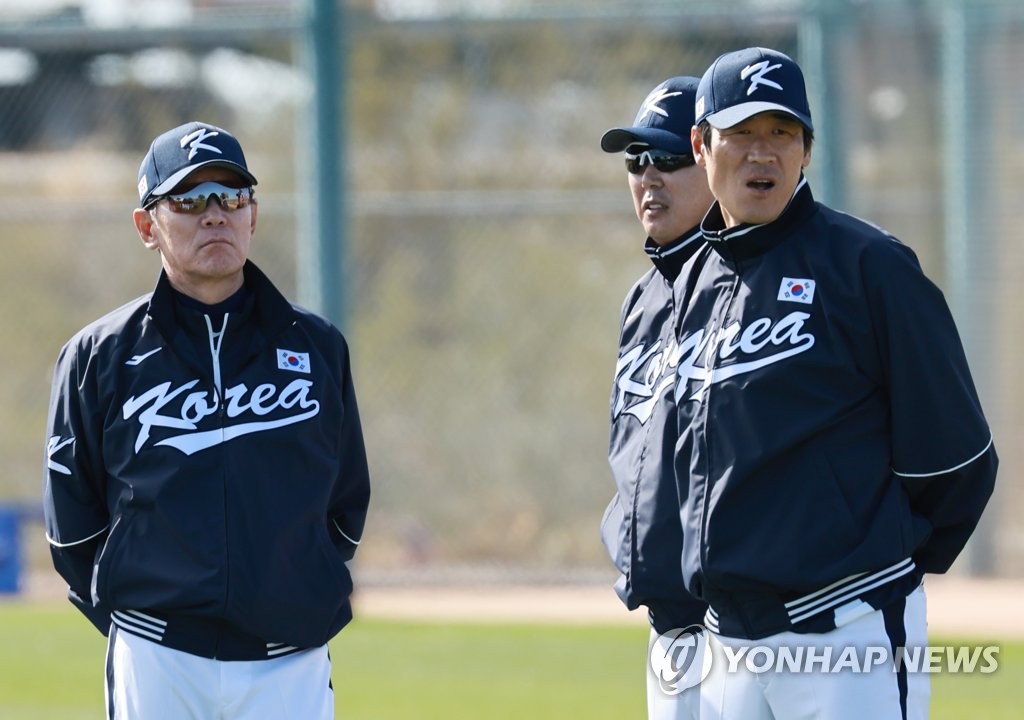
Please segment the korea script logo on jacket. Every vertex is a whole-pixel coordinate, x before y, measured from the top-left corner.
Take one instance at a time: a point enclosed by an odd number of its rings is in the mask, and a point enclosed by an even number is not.
[[[621,355],[617,362],[615,374],[616,399],[612,409],[612,420],[624,414],[634,415],[642,426],[649,420],[659,399],[674,384],[675,370],[680,358],[679,349],[674,340],[664,344],[659,340],[648,349],[644,343],[639,343]]]
[[[308,420],[319,413],[320,405],[318,400],[309,397],[313,382],[299,378],[279,389],[274,383],[264,383],[250,389],[243,383],[225,389],[222,399],[208,391],[189,392],[199,384],[198,378],[174,388],[171,382],[162,383],[139,395],[130,397],[121,408],[126,421],[136,416],[141,427],[135,443],[135,453],[139,452],[149,439],[152,428],[165,428],[181,432],[156,442],[154,446],[168,446],[190,455],[247,434],[262,432]],[[201,432],[198,427],[202,420],[220,411],[222,401],[227,419],[240,422]],[[292,411],[287,416],[266,420],[258,420],[278,410]]]
[[[697,400],[713,384],[760,369],[810,350],[816,344],[814,335],[803,331],[804,322],[811,317],[807,312],[794,311],[775,321],[768,317],[760,317],[744,327],[738,321],[712,332],[701,329],[684,337],[679,347],[680,358],[677,368],[677,380],[674,397],[677,403]],[[690,391],[692,381],[699,383],[695,390]]]

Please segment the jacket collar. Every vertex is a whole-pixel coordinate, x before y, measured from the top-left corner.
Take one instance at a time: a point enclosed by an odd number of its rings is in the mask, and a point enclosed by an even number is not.
[[[671,283],[677,278],[683,265],[696,251],[703,244],[703,238],[700,226],[695,226],[667,245],[660,245],[649,237],[645,241],[644,250],[658,271]]]
[[[296,311],[259,268],[252,261],[246,261],[243,270],[245,285],[250,295],[256,322],[265,337],[270,338],[274,337],[295,320]],[[173,343],[176,335],[183,330],[175,309],[174,291],[165,272],[162,270],[149,302],[148,315],[152,318],[160,332],[168,342]]]
[[[701,224],[701,230],[704,237],[717,252],[727,259],[743,260],[761,255],[783,242],[795,227],[812,215],[816,210],[816,204],[806,178],[802,175],[793,195],[783,212],[773,221],[758,225],[744,224],[726,229],[718,200],[713,204]]]

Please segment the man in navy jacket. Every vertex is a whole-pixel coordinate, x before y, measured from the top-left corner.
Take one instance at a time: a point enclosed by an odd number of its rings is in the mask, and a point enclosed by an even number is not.
[[[614,589],[629,609],[645,606],[652,626],[650,657],[657,659],[671,653],[672,631],[700,624],[707,606],[685,591],[679,562],[682,535],[678,520],[679,500],[672,470],[677,428],[672,390],[678,356],[674,333],[674,285],[684,264],[703,243],[698,225],[712,200],[704,170],[695,164],[689,139],[698,78],[681,76],[670,78],[654,88],[641,105],[632,126],[607,131],[600,142],[605,152],[624,152],[628,182],[635,211],[647,236],[643,248],[653,266],[637,281],[626,297],[620,317],[619,349],[611,401],[611,430],[609,458],[617,489],[602,522],[602,538],[620,573]],[[665,687],[660,666],[648,670],[648,714],[651,720],[688,720],[697,716],[699,694]]]
[[[683,571],[688,589],[710,604],[706,620],[716,663],[701,689],[704,718],[926,718],[929,677],[899,662],[900,651],[927,644],[923,573],[947,571],[975,527],[994,487],[997,459],[954,322],[940,291],[924,275],[913,252],[881,229],[815,202],[803,172],[811,157],[813,126],[800,67],[784,54],[761,47],[721,55],[704,74],[698,89],[692,143],[716,199],[701,225],[706,244],[684,268],[677,283],[679,360],[675,393],[680,432],[675,471],[682,499]],[[882,649],[885,662],[869,662]]]
[[[89,324],[65,345],[57,362],[49,411],[44,507],[54,565],[69,584],[69,598],[108,638],[106,699],[109,718],[334,718],[327,642],[351,619],[349,562],[361,538],[369,496],[368,471],[346,340],[329,322],[289,303],[248,257],[257,218],[253,176],[236,137],[222,128],[194,121],[157,136],[141,165],[134,223],[144,246],[160,254],[162,270],[154,291]]]

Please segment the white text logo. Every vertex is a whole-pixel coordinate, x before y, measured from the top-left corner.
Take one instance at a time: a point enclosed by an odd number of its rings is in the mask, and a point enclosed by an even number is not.
[[[998,670],[1000,647],[996,645],[982,646],[898,646],[894,649],[889,645],[871,646],[830,645],[813,643],[786,645],[769,644],[755,645],[736,645],[714,638],[700,624],[660,634],[652,643],[649,655],[650,669],[658,680],[661,691],[667,695],[676,695],[703,682],[715,665],[715,672],[761,674],[768,673],[791,674],[862,674],[882,672],[917,674],[950,674],[971,673],[990,674]]]
[[[712,661],[712,654],[708,649],[708,633],[700,624],[685,628],[672,630],[655,638],[650,650],[650,667],[658,681],[661,691],[667,695],[676,695],[701,683],[710,672]]]
[[[47,448],[47,465],[49,469],[62,474],[71,475],[71,470],[65,465],[57,462],[52,458],[58,451],[75,442],[75,436],[62,440],[60,435],[49,437]]]
[[[726,672],[733,673],[742,669],[753,674],[770,672],[809,673],[870,673],[876,668],[889,668],[892,672],[925,673],[991,673],[998,669],[999,646],[933,646],[897,647],[894,653],[889,646],[845,647],[817,646],[747,646],[733,647],[722,643],[721,647],[727,662]]]
[[[657,104],[671,97],[680,96],[682,93],[678,91],[672,92],[665,88],[661,88],[653,91],[647,96],[635,121],[637,125],[649,114],[653,113],[666,118],[669,116],[668,112]]]
[[[137,354],[125,362],[125,366],[136,366],[149,357],[160,351],[163,348],[159,347],[142,354]]]
[[[218,131],[210,131],[204,128],[201,128],[183,137],[180,142],[180,146],[184,149],[187,145],[191,148],[187,159],[192,160],[195,154],[200,150],[206,150],[222,154],[220,149],[212,145],[204,144],[203,141],[207,139],[220,135]]]
[[[662,351],[663,342],[659,340],[648,349],[644,344],[639,344],[626,352],[618,359],[615,374],[616,399],[612,411],[613,420],[624,413],[633,415],[644,425],[651,416],[654,408],[661,396],[671,387],[674,381],[673,369],[679,364],[679,347],[674,341]],[[640,398],[629,405],[627,404],[631,398]]]
[[[784,88],[779,84],[764,77],[767,73],[782,67],[781,64],[769,65],[769,61],[765,60],[758,63],[744,67],[740,74],[742,81],[751,78],[750,85],[746,94],[751,95],[761,84],[781,91]]]
[[[272,383],[260,384],[251,390],[243,383],[227,389],[224,394],[226,416],[233,421],[247,413],[259,417],[265,416],[278,409],[295,410],[295,414],[273,420],[244,422],[208,431],[198,431],[198,422],[220,410],[221,400],[205,391],[193,392],[184,396],[177,415],[161,413],[171,402],[196,386],[199,381],[195,379],[173,390],[170,382],[163,383],[137,397],[133,396],[122,406],[125,421],[136,415],[141,426],[135,445],[136,453],[148,442],[152,428],[165,428],[182,431],[155,444],[173,447],[188,455],[220,444],[243,435],[270,430],[304,421],[318,415],[320,405],[318,401],[309,397],[312,381],[297,378],[280,390]]]
[[[807,313],[797,311],[787,315],[773,324],[769,317],[757,318],[744,329],[738,321],[707,335],[703,328],[684,338],[680,343],[675,398],[677,402],[697,399],[700,394],[713,384],[768,366],[811,349],[816,341],[813,334],[802,332],[804,322],[811,316]],[[756,354],[769,346],[780,349],[772,354],[745,361],[739,361],[715,368],[715,361]],[[684,397],[689,380],[701,382],[701,386],[688,397]],[[705,365],[697,365],[702,358]]]

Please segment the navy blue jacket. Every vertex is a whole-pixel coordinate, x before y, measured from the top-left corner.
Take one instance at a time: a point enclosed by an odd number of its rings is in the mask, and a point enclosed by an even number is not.
[[[785,212],[770,224],[725,229],[718,204],[711,208],[702,225],[707,242],[680,274],[676,297],[682,298],[677,335],[681,353],[675,396],[681,430],[675,468],[681,494],[685,581],[692,593],[709,601],[708,626],[727,635],[756,638],[784,630],[819,632],[835,627],[839,613],[859,598],[878,609],[906,595],[926,572],[945,572],[965,545],[993,489],[997,463],[991,432],[984,418],[955,325],[940,290],[925,277],[913,252],[879,228],[816,203],[804,178]]]
[[[44,507],[47,533],[55,566],[69,584],[72,601],[106,634],[109,624],[193,654],[228,660],[267,658],[323,644],[351,619],[349,561],[361,537],[369,496],[368,472],[347,343],[327,321],[289,304],[252,262],[245,264],[246,299],[240,311],[210,316],[177,301],[164,273],[152,294],[135,300],[84,328],[65,345],[57,362],[49,411]]]
[[[660,633],[702,622],[707,604],[692,597],[684,588],[680,565],[682,534],[678,518],[679,499],[673,475],[673,456],[677,436],[676,414],[672,392],[678,355],[674,334],[673,284],[686,260],[703,244],[698,228],[694,228],[669,245],[661,247],[648,238],[644,249],[654,265],[631,289],[624,302],[620,319],[619,349],[611,400],[611,424],[609,459],[617,490],[606,511],[602,523],[602,540],[621,575],[615,585],[616,592],[630,610],[646,605],[652,625]]]

